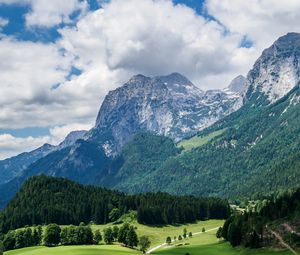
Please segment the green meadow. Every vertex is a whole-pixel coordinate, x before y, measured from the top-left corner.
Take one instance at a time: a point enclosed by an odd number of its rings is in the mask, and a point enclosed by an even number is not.
[[[208,230],[217,228],[223,224],[223,220],[209,220],[207,221],[200,221],[194,224],[190,224],[174,226],[155,227],[142,225],[135,222],[134,220],[131,224],[135,225],[138,235],[148,235],[151,241],[151,248],[152,248],[165,242],[167,236],[174,237],[183,234],[183,229],[186,228],[188,232],[194,233],[193,237],[180,241],[173,242],[171,246],[164,246],[156,250],[151,254],[164,255],[184,255],[188,253],[191,255],[288,255],[292,253],[285,251],[276,251],[278,252],[263,249],[253,250],[233,248],[227,243],[218,240],[215,235],[217,230],[210,231]],[[110,245],[103,245],[79,246],[60,246],[52,248],[44,247],[45,246],[27,248],[5,252],[4,255],[102,255],[127,255],[141,254],[139,250],[134,250],[123,247],[118,244]],[[112,224],[105,225],[92,225],[93,230],[99,229],[102,230],[107,227],[112,226]],[[203,226],[208,232],[202,233],[201,234]]]

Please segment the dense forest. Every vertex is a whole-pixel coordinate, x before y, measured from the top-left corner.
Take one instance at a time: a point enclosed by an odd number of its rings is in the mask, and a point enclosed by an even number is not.
[[[130,210],[137,210],[138,222],[146,224],[162,224],[185,223],[192,222],[202,219],[224,219],[228,217],[230,210],[229,206],[226,200],[215,198],[201,198],[190,196],[174,196],[164,193],[149,193],[137,195],[127,195],[123,193],[93,186],[84,186],[62,178],[55,178],[42,175],[36,177],[32,177],[27,181],[9,204],[0,214],[0,222],[1,232],[5,233],[9,230],[21,227],[34,225],[56,223],[60,225],[67,225],[72,224],[77,225],[81,222],[88,223],[92,222],[101,224],[117,220],[120,216],[126,213]]]
[[[246,247],[256,248],[270,245],[272,237],[271,229],[280,227],[282,223],[284,225],[291,222],[295,226],[296,226],[294,230],[287,233],[282,237],[292,244],[290,245],[300,246],[300,236],[298,232],[300,228],[299,222],[300,216],[300,188],[292,192],[288,192],[273,201],[270,201],[258,211],[250,211],[242,213],[237,213],[227,219],[219,233],[224,239],[230,242],[232,246],[237,246],[242,245]]]

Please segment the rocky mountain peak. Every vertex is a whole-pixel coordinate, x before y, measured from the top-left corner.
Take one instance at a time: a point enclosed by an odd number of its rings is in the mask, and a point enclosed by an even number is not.
[[[147,77],[142,75],[133,76],[129,81],[122,86],[111,92],[106,96],[101,107],[97,118],[96,125],[88,134],[88,139],[99,142],[108,155],[113,155],[118,154],[123,146],[129,141],[134,134],[146,131],[161,135],[167,136],[177,141],[194,134],[233,111],[236,110],[237,97],[223,91],[218,90],[211,93],[205,93],[184,76],[178,73],[173,73],[166,76]]]
[[[273,103],[284,96],[296,86],[300,77],[300,33],[288,33],[288,34],[279,38],[272,46],[265,50],[263,52],[259,59],[255,62],[253,69],[248,73],[247,78],[250,87],[247,93],[247,99],[251,101],[255,100],[258,105],[263,104],[268,104]]]
[[[226,89],[229,91],[236,92],[234,93],[244,94],[247,88],[247,78],[242,75],[238,75],[238,76],[234,78]]]

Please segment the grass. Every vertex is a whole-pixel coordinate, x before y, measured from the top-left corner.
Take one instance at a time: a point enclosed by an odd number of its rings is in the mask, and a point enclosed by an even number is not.
[[[226,129],[222,129],[213,132],[205,136],[200,136],[196,135],[189,139],[183,140],[180,142],[179,142],[177,146],[180,147],[182,146],[186,152],[187,151],[191,150],[194,148],[199,147],[204,145],[210,141],[214,138],[220,135],[225,132]]]
[[[181,241],[177,241],[169,247],[163,247],[152,253],[158,255],[184,255],[189,252],[192,255],[291,255],[290,251],[274,251],[263,249],[254,250],[233,248],[227,243],[218,241],[215,235],[217,230],[199,234]],[[107,255],[128,255],[141,254],[141,252],[125,248],[118,245],[99,245],[95,246],[61,246],[53,248],[42,247],[35,247],[27,248],[5,252],[4,255],[96,255],[100,254]],[[190,224],[175,226],[152,227],[139,224],[134,221],[131,224],[135,225],[139,236],[145,235],[149,236],[152,242],[151,248],[165,242],[167,236],[173,237],[175,236],[182,235],[184,227],[187,231],[192,233],[201,232],[203,227],[207,230],[221,226],[224,222],[220,220],[209,220],[207,221],[200,221],[194,224]],[[112,224],[105,225],[92,225],[93,230],[99,229],[102,230],[107,227],[112,226]]]
[[[161,255],[183,255],[189,253],[192,255],[291,255],[290,251],[273,251],[265,249],[251,249],[233,248],[227,243],[218,241],[215,235],[217,231],[212,231],[192,237],[181,242],[176,242],[170,247],[164,247],[152,253],[154,254]],[[183,246],[175,246],[179,244]],[[188,246],[183,244],[188,243]]]
[[[118,245],[100,245],[96,246],[62,246],[51,248],[40,246],[42,247],[33,247],[16,250],[5,252],[4,255],[97,255],[101,254],[106,255],[127,255],[142,254],[138,251],[137,251],[122,247]]]
[[[167,236],[168,237],[169,236],[173,238],[175,236],[182,235],[183,233],[183,229],[186,228],[188,232],[192,232],[192,233],[201,231],[203,227],[206,229],[210,229],[218,227],[223,225],[224,221],[222,220],[210,220],[206,221],[200,221],[196,223],[192,224],[179,225],[173,226],[175,225],[171,225],[160,227],[156,227],[144,225],[142,225],[134,221],[130,224],[135,225],[138,236],[140,236],[145,235],[149,237],[151,241],[151,247],[152,247],[156,246],[165,242]],[[108,225],[92,225],[92,228],[94,232],[96,229],[100,229],[101,231],[105,228],[111,226],[115,226],[111,224],[106,224]],[[120,227],[122,225],[116,225]]]

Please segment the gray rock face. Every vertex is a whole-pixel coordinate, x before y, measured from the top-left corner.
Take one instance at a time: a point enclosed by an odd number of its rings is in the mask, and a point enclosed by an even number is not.
[[[234,111],[238,109],[241,105],[240,101],[241,95],[235,91],[225,90],[210,90],[205,92],[198,88],[190,81],[185,77],[177,73],[166,76],[160,76],[151,78],[141,75],[133,76],[127,83],[113,91],[109,92],[104,101],[100,109],[95,126],[87,135],[88,140],[98,141],[103,147],[107,155],[113,156],[119,153],[121,149],[130,139],[135,134],[142,131],[146,131],[161,135],[167,136],[177,141],[194,134]]]
[[[244,94],[246,91],[248,87],[247,84],[247,79],[242,75],[240,75],[235,78],[234,78],[228,87],[228,90],[234,92],[241,94]]]
[[[247,81],[249,85],[249,89],[247,92],[247,99],[253,101],[254,99],[256,104],[270,104],[275,102],[284,96],[296,86],[299,81],[300,75],[300,33],[288,33],[288,34],[279,38],[272,46],[265,50],[263,52],[259,59],[255,62],[253,69],[247,74]]]

